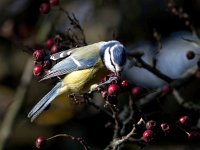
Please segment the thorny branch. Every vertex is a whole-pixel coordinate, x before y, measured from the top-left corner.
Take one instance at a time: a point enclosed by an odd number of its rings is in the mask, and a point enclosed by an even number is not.
[[[132,139],[131,136],[133,136],[135,134],[136,128],[134,124],[133,127],[131,131],[126,135],[119,138],[114,138],[110,144],[104,149],[107,150],[116,150],[118,146],[127,141],[130,139]],[[140,119],[137,123],[136,125],[140,125],[144,124],[144,121],[141,117]],[[133,140],[138,141],[136,139]],[[138,142],[140,140],[139,138]]]

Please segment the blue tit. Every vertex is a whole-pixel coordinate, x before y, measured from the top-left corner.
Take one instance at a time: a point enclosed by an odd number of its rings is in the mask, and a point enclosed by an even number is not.
[[[64,78],[53,87],[50,92],[45,95],[32,109],[29,113],[28,116],[32,121],[40,115],[43,110],[54,100],[61,95],[65,95],[65,102],[67,99],[69,94],[76,93],[83,93],[89,90],[90,86],[101,81],[106,74],[108,74],[108,70],[109,70],[117,74],[122,71],[124,66],[126,62],[126,51],[124,46],[120,42],[112,40],[114,41],[101,42],[82,47],[60,52],[52,55],[50,58],[53,60],[57,60],[61,58],[65,58],[53,66],[45,75],[42,80],[45,80],[54,77],[58,77],[65,74]]]
[[[190,68],[196,65],[197,65],[197,61],[200,59],[200,55],[196,55],[194,59],[189,60],[186,56],[187,51],[193,51],[196,53],[200,53],[200,44],[199,46],[200,41],[199,41],[198,37],[189,32],[178,32],[171,34],[170,37],[166,38],[161,41],[162,46],[160,50],[159,51],[155,51],[156,47],[152,45],[154,44],[148,43],[140,43],[142,44],[136,46],[132,49],[129,50],[141,51],[145,54],[141,58],[147,63],[151,65],[153,65],[153,59],[157,60],[156,61],[156,68],[166,75],[173,79],[177,79],[178,78]],[[128,60],[126,66],[124,67],[124,71],[122,75],[125,79],[129,80],[130,83],[147,88],[158,88],[166,84],[166,82],[159,78],[157,76],[143,68],[141,68],[131,65],[131,60]]]

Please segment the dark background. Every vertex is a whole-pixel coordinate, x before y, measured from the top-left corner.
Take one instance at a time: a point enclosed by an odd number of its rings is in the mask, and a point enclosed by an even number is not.
[[[152,34],[155,28],[164,38],[174,31],[186,30],[190,31],[189,27],[184,25],[186,21],[172,14],[167,6],[168,0],[83,0],[60,0],[61,6],[76,16],[84,30],[87,43],[93,43],[104,40],[109,40],[115,37],[126,45],[135,43],[139,41],[156,41]],[[44,44],[45,40],[50,37],[59,32],[64,32],[69,23],[64,13],[57,11],[55,7],[49,14],[45,15],[39,13],[39,7],[42,0],[1,0],[0,3],[0,89],[0,123],[3,123],[4,118],[9,111],[9,107],[16,98],[16,94],[19,87],[22,74],[27,63],[32,56],[23,51],[23,46],[34,47],[37,45]],[[87,107],[78,112],[69,111],[70,117],[66,120],[64,124],[60,124],[56,126],[50,126],[38,125],[30,122],[27,118],[27,114],[36,102],[52,87],[52,83],[39,83],[37,78],[32,77],[32,80],[24,90],[25,94],[21,98],[23,102],[16,116],[11,133],[7,140],[4,148],[5,150],[16,149],[34,149],[35,138],[40,135],[47,137],[60,133],[65,133],[84,138],[94,149],[103,149],[109,142],[112,136],[112,129],[105,128],[105,124],[109,121],[109,117],[100,113],[91,114]],[[191,22],[198,29],[200,26],[200,1],[196,0],[176,0],[176,5],[189,14]],[[67,141],[62,139],[59,139],[49,143],[44,149],[82,149],[79,145],[71,141]],[[188,149],[187,146],[180,144],[172,144],[168,143],[163,145],[158,145],[148,146],[144,149]],[[132,148],[139,149],[135,144]],[[174,109],[174,112],[179,111]]]

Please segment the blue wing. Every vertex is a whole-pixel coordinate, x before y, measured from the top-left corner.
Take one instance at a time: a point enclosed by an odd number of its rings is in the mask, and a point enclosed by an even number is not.
[[[71,56],[69,57],[68,57],[58,63],[51,68],[43,78],[41,81],[49,78],[59,76],[70,73],[74,71],[90,68],[94,66],[97,62],[99,58],[99,56],[93,57],[94,58],[85,59],[81,59],[79,60],[72,56]]]
[[[56,60],[63,57],[64,59],[52,67],[43,78],[42,80],[44,80],[53,77],[64,75],[70,73],[74,71],[81,70],[93,67],[97,62],[100,57],[99,52],[99,50],[100,46],[105,42],[100,42],[93,44],[78,48],[68,50],[57,53],[52,55],[51,58],[51,59]],[[65,58],[64,57],[67,57]]]

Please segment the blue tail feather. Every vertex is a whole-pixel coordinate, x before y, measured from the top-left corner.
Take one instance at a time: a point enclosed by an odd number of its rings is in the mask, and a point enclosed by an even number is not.
[[[43,97],[32,109],[29,113],[28,116],[28,118],[31,118],[31,122],[47,107],[58,95],[58,90],[61,86],[61,82],[58,82],[52,89],[52,90]]]

